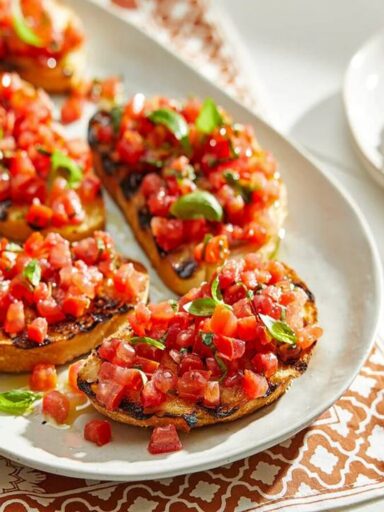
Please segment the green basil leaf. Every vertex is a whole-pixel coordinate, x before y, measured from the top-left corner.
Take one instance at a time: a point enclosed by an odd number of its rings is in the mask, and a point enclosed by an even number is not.
[[[22,414],[28,411],[33,403],[40,398],[41,398],[41,394],[37,393],[27,390],[13,390],[1,393],[0,394],[0,412],[16,415]]]
[[[213,333],[203,332],[199,333],[201,334],[202,341],[206,346],[211,347],[213,344]]]
[[[177,312],[178,311],[178,307],[179,307],[178,301],[174,300],[175,299],[171,299],[168,301],[172,308],[174,312]]]
[[[296,336],[294,332],[288,324],[282,321],[276,320],[267,315],[259,314],[260,319],[261,319],[268,331],[271,336],[276,340],[280,342],[292,345],[296,345]]]
[[[223,217],[223,211],[222,207],[216,198],[208,192],[200,190],[198,190],[179,197],[172,205],[170,209],[171,214],[178,218],[183,220],[192,219],[204,218],[210,221],[221,221]]]
[[[41,268],[39,263],[37,259],[32,259],[24,268],[23,273],[23,277],[25,278],[35,287],[40,283],[41,277]]]
[[[197,130],[203,133],[208,134],[212,133],[215,129],[223,124],[223,119],[219,111],[215,102],[210,98],[206,98],[203,104],[195,123]]]
[[[31,46],[38,47],[43,47],[43,42],[39,36],[29,27],[21,11],[20,7],[17,1],[17,8],[13,7],[12,18],[12,22],[13,28],[16,34],[20,40],[27,44]]]
[[[219,276],[217,275],[213,281],[211,287],[211,291],[212,297],[217,303],[221,303],[223,302],[223,298],[219,285]]]
[[[122,107],[116,107],[118,106],[114,107],[110,110],[110,115],[112,127],[115,134],[119,133],[123,111]]]
[[[149,337],[133,337],[128,341],[133,345],[140,343],[144,343],[152,346],[161,350],[165,350],[165,346],[164,343]]]
[[[189,148],[189,128],[187,123],[183,116],[171,109],[163,108],[154,111],[148,115],[149,120],[156,124],[161,124],[165,126],[168,130],[172,132],[176,139],[180,141],[184,147]]]
[[[219,357],[217,353],[216,354],[215,352],[214,357],[220,369],[223,373],[223,374],[219,380],[221,380],[220,381],[224,379],[228,371],[228,369],[226,365],[223,360]]]
[[[6,245],[5,249],[6,251],[15,252],[22,252],[23,248],[18,244],[12,242],[8,242]]]
[[[216,306],[216,302],[211,298],[205,297],[207,298],[200,298],[188,303],[184,305],[184,309],[189,313],[195,316],[203,316],[203,317],[212,315],[214,310]]]
[[[51,156],[52,171],[56,172],[59,168],[67,171],[68,175],[67,179],[68,181],[68,187],[72,188],[76,187],[82,180],[83,176],[83,172],[80,166],[72,159],[59,150],[54,150]]]

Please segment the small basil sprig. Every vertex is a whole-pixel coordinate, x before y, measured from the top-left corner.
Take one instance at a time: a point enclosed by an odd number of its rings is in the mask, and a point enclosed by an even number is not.
[[[20,40],[27,44],[31,46],[38,47],[42,47],[44,43],[38,35],[30,28],[25,19],[22,12],[18,1],[13,1],[12,18],[12,22],[13,28],[16,34]]]
[[[207,191],[198,190],[181,196],[172,204],[170,210],[171,214],[178,218],[183,220],[192,219],[204,218],[210,221],[221,221],[223,217],[223,211],[222,207],[216,198]]]
[[[144,343],[152,346],[158,349],[163,350],[165,349],[165,345],[161,341],[148,337],[142,336],[144,337],[132,337],[129,341],[130,344],[134,345],[140,343]]]
[[[213,132],[215,128],[220,127],[223,123],[223,119],[219,111],[215,102],[210,98],[206,98],[203,103],[202,107],[198,116],[195,123],[197,130],[205,134],[209,134]]]
[[[296,345],[296,336],[294,332],[291,328],[286,322],[274,319],[267,315],[259,314],[260,319],[261,319],[270,335],[277,341],[291,345]]]
[[[175,137],[185,148],[189,148],[190,143],[189,140],[189,128],[187,123],[183,116],[173,110],[164,108],[153,111],[146,117],[155,124],[161,124],[165,126],[168,130],[172,132]]]
[[[53,170],[54,174],[58,169],[63,169],[67,172],[68,176],[67,178],[69,188],[74,188],[79,185],[82,180],[83,176],[83,172],[80,166],[72,159],[59,150],[54,150],[51,155],[52,172]]]
[[[110,110],[109,114],[111,119],[111,123],[114,133],[116,134],[119,132],[120,128],[123,111],[122,107],[115,106]]]
[[[29,411],[33,403],[37,400],[41,398],[41,394],[37,393],[27,390],[13,390],[0,393],[0,412],[15,415],[19,415]]]
[[[36,259],[32,259],[24,268],[23,273],[23,277],[25,278],[35,287],[40,283],[41,277],[41,268],[39,263]]]
[[[217,305],[222,305],[229,309],[233,308],[229,305],[224,303],[219,285],[219,279],[217,275],[212,283],[211,288],[211,293],[212,297],[199,298],[184,305],[184,309],[189,313],[195,316],[211,316],[213,313]]]

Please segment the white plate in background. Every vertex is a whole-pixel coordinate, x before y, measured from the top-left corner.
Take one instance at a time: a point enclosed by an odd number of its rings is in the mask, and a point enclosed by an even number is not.
[[[261,143],[275,154],[289,192],[289,215],[282,257],[296,269],[315,294],[325,334],[317,346],[308,370],[281,399],[271,406],[235,422],[202,429],[181,436],[184,449],[176,453],[153,456],[146,451],[150,431],[113,423],[113,442],[100,448],[83,440],[83,425],[98,414],[91,411],[79,417],[70,428],[58,429],[48,424],[42,425],[42,416],[37,414],[26,417],[0,416],[0,453],[12,459],[42,470],[75,477],[129,481],[167,477],[219,466],[255,453],[283,441],[309,424],[341,395],[349,385],[367,356],[375,335],[381,306],[381,274],[377,253],[364,220],[345,194],[297,148],[262,121],[134,27],[87,0],[72,3],[86,23],[90,46],[89,73],[97,77],[113,73],[124,75],[128,92],[158,93],[181,98],[191,93],[213,97],[239,121],[252,124]],[[108,226],[122,251],[149,264],[116,207],[108,200]],[[152,282],[158,297],[170,295],[151,269]],[[0,391],[15,385],[17,379],[3,375],[0,379]],[[79,123],[77,127],[80,134],[85,132]]]

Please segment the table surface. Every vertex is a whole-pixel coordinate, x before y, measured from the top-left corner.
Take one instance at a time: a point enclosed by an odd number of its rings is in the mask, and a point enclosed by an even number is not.
[[[325,171],[330,173],[348,190],[366,217],[372,230],[383,262],[384,258],[384,224],[382,217],[384,210],[384,189],[379,188],[360,164],[353,149],[343,108],[341,89],[346,68],[352,55],[372,34],[384,28],[384,2],[380,0],[325,0],[318,2],[303,0],[236,0],[216,0],[225,30],[230,32],[246,50],[245,56],[250,71],[264,86],[266,92],[267,110],[271,115],[271,119],[277,128],[311,152],[318,160]],[[337,510],[345,512],[375,512],[384,509],[384,498]]]

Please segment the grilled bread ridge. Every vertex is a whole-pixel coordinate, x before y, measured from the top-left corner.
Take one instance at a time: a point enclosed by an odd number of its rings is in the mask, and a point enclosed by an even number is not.
[[[31,370],[36,363],[46,363],[61,365],[91,351],[96,346],[105,338],[126,325],[128,312],[133,308],[133,304],[123,304],[107,298],[98,298],[93,303],[91,308],[83,317],[75,319],[69,319],[50,326],[46,340],[42,344],[37,344],[31,341],[25,336],[19,336],[12,338],[2,332],[0,336],[0,372],[18,373]],[[139,300],[147,303],[149,291],[149,277],[146,288]],[[146,268],[139,263],[132,261],[136,270],[146,274]]]
[[[93,235],[94,232],[105,228],[105,207],[101,192],[100,194],[92,203],[84,205],[85,217],[84,221],[80,224],[76,225],[68,225],[60,228],[52,227],[39,231],[44,235],[51,231],[58,233],[64,238],[71,242],[78,241],[82,239]],[[30,226],[27,222],[25,217],[28,207],[16,205],[12,205],[10,201],[3,201],[0,205],[0,235],[17,242],[23,242],[37,229]]]
[[[231,421],[238,419],[274,402],[286,391],[293,380],[305,372],[312,354],[313,344],[311,349],[307,350],[295,361],[284,363],[280,362],[278,370],[270,380],[268,392],[262,397],[251,400],[246,399],[241,391],[237,388],[226,388],[221,385],[221,405],[216,408],[209,408],[197,403],[190,403],[175,396],[168,399],[160,410],[153,412],[149,409],[145,409],[139,404],[123,401],[118,409],[114,411],[107,410],[96,400],[97,376],[98,370],[102,362],[95,351],[88,358],[79,375],[78,382],[79,388],[87,394],[98,411],[116,421],[132,425],[144,427],[153,427],[172,424],[178,429],[187,431],[194,428]],[[305,306],[304,318],[306,325],[315,323],[317,319],[317,311],[313,296],[306,286],[298,277],[294,271],[290,269],[290,276],[294,284],[301,287],[307,294],[308,300]],[[128,337],[130,333],[129,326],[124,326],[120,333],[115,333],[117,337]]]
[[[194,244],[184,245],[179,249],[166,253],[159,248],[150,230],[150,217],[146,209],[144,196],[139,192],[139,186],[144,173],[140,170],[131,172],[127,174],[125,166],[114,164],[103,150],[96,147],[92,137],[92,119],[90,125],[89,142],[92,148],[94,167],[96,173],[109,193],[122,211],[137,239],[164,283],[173,291],[180,295],[187,293],[190,289],[196,287],[202,282],[209,279],[216,268],[215,264],[197,264],[193,257]],[[251,244],[243,245],[231,252],[231,257],[241,257],[248,253],[257,251],[261,256],[267,257],[273,253],[279,238],[279,233],[287,214],[287,195],[285,185],[280,183],[280,201],[271,207],[270,212],[276,226],[276,232],[261,249]]]

